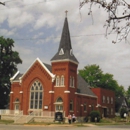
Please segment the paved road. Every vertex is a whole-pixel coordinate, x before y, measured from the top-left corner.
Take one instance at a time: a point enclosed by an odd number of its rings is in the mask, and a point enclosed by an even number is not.
[[[128,125],[113,126],[91,126],[87,127],[89,126],[84,127],[70,126],[31,126],[17,125],[8,125],[0,124],[0,130],[126,130],[130,129],[130,126]]]

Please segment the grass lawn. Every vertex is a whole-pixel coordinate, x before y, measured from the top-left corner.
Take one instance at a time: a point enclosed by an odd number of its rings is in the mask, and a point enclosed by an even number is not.
[[[10,124],[15,122],[12,120],[0,120],[0,124]]]

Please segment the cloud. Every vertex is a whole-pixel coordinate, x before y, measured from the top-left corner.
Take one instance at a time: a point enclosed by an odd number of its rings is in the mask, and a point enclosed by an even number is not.
[[[12,28],[14,27],[21,28],[24,26],[26,26],[26,25],[31,23],[34,19],[34,17],[30,14],[26,12],[21,12],[23,13],[19,12],[19,14],[16,10],[16,9],[12,11],[17,12],[17,14],[13,13],[14,14],[10,15],[8,19],[9,27]]]
[[[60,41],[61,34],[63,26],[65,15],[66,17],[65,11],[68,10],[67,16],[69,24],[72,45],[74,54],[80,63],[78,68],[81,69],[85,66],[89,64],[96,64],[100,66],[104,73],[109,73],[114,75],[115,80],[117,80],[119,84],[124,86],[126,90],[130,83],[129,79],[130,75],[130,60],[129,62],[130,56],[130,38],[128,38],[128,43],[125,43],[125,41],[115,44],[112,44],[112,40],[116,40],[116,35],[112,34],[105,37],[106,30],[103,26],[107,17],[105,11],[97,6],[93,6],[93,15],[88,15],[89,6],[85,5],[80,11],[79,8],[79,0],[61,0],[63,1],[55,0],[19,0],[7,2],[5,7],[1,6],[0,17],[0,28],[1,26],[0,35],[4,34],[4,36],[12,38],[15,40],[15,49],[19,52],[20,56],[23,61],[23,65],[18,65],[18,69],[24,73],[38,56],[43,62],[50,64],[50,60],[54,55],[57,52]],[[1,0],[2,2],[5,0]]]

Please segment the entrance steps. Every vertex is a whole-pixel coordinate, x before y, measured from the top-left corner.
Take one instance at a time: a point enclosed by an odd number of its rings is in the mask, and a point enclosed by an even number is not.
[[[22,124],[27,123],[33,120],[33,116],[25,115],[20,116],[19,118],[15,119],[14,123],[18,124]]]

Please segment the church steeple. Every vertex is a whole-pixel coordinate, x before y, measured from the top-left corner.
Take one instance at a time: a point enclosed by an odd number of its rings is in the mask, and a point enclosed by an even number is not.
[[[72,47],[71,44],[70,34],[69,29],[67,17],[67,12],[66,10],[66,15],[63,28],[61,38],[59,47],[58,51],[55,55],[51,60],[52,62],[55,61],[70,60],[68,61],[75,62],[77,65],[78,63],[78,61],[75,57],[73,53]]]

